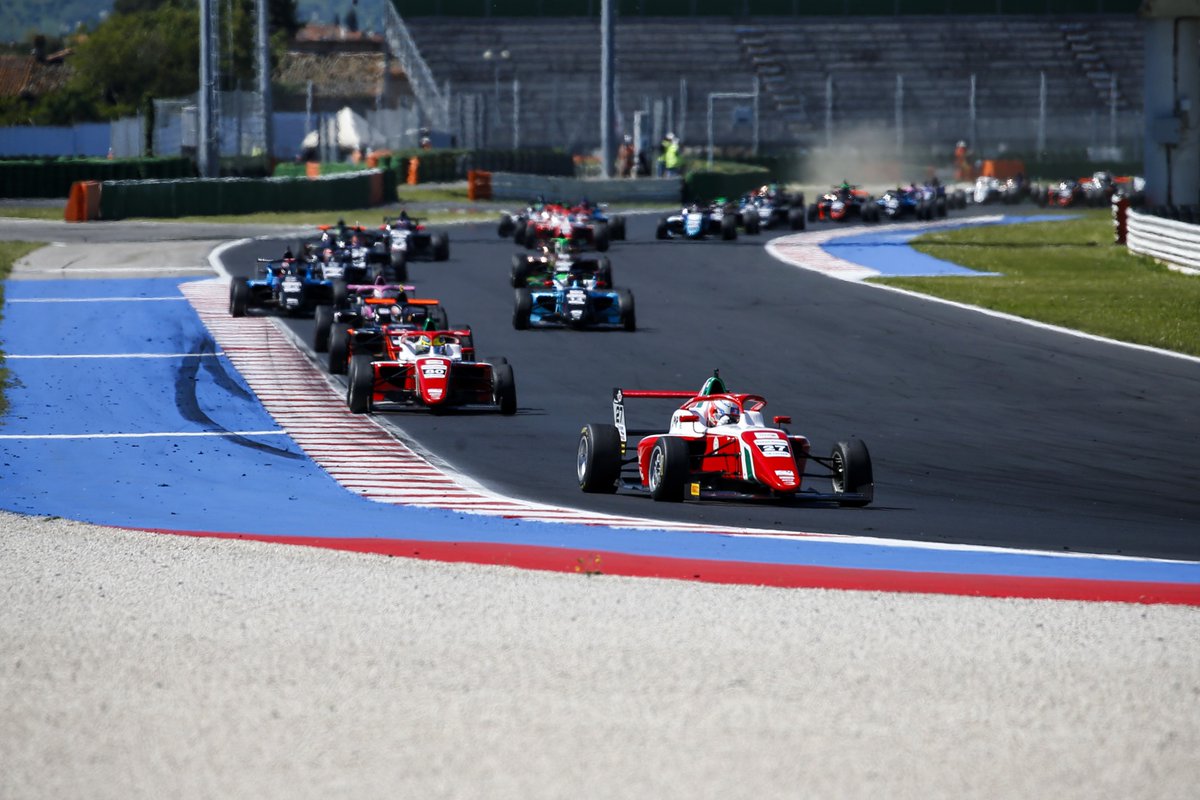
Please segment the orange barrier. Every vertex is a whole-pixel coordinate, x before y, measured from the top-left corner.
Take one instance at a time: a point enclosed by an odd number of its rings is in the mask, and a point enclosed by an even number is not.
[[[392,151],[384,149],[385,150],[372,151],[367,157],[366,161],[367,167],[373,169],[378,167],[380,162],[384,157],[388,157],[392,155]]]
[[[416,185],[419,181],[418,177],[419,173],[419,158],[413,156],[409,161],[407,177],[407,185]]]
[[[64,219],[68,222],[81,222],[100,219],[100,203],[101,183],[96,181],[76,181],[72,185],[67,203],[64,209]]]
[[[306,176],[309,178],[316,178],[320,176],[320,163],[318,162],[308,161],[310,162],[306,162]]]
[[[983,162],[981,175],[985,177],[994,177],[1001,180],[1012,178],[1025,174],[1025,167],[1023,161],[1019,160],[1012,159],[1008,160],[986,160]]]
[[[479,170],[468,170],[468,184],[467,191],[468,199],[472,201],[479,200],[487,200],[492,199],[491,172]]]

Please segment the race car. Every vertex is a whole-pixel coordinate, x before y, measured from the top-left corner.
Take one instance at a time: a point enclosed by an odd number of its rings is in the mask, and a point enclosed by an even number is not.
[[[612,238],[608,223],[594,218],[590,213],[584,213],[561,206],[548,204],[540,212],[527,220],[520,241],[526,248],[533,249],[545,245],[552,240],[558,238],[568,238],[581,247],[588,247],[600,252],[607,252]]]
[[[420,219],[408,215],[403,211],[401,216],[394,218],[384,217],[383,224],[380,229],[384,235],[395,280],[407,280],[407,262],[417,260],[445,261],[449,259],[450,249],[449,235],[444,232],[432,232],[427,229]]]
[[[688,499],[777,499],[787,501],[820,501],[858,507],[869,505],[874,497],[873,471],[869,451],[860,439],[838,441],[827,458],[812,454],[808,438],[787,432],[790,417],[776,415],[768,425],[762,413],[767,401],[759,395],[729,392],[716,372],[698,392],[613,389],[613,424],[588,424],[582,428],[577,450],[577,479],[583,492],[612,493],[621,490],[647,493],[656,501],[678,502]],[[625,402],[632,399],[682,399],[665,432],[627,429]],[[831,481],[828,492],[807,486],[804,478],[825,478]],[[640,437],[629,455],[629,437]]]
[[[613,286],[611,263],[605,255],[595,258],[582,258],[576,243],[569,239],[555,239],[552,246],[547,246],[537,255],[518,253],[513,255],[510,273],[510,282],[513,288],[552,286],[557,282],[562,283],[573,269],[589,269],[603,285]]]
[[[987,204],[992,203],[1015,204],[1020,202],[1027,193],[1024,186],[1016,179],[1012,178],[1001,180],[995,177],[981,176],[976,179],[972,192],[972,202],[976,204]]]
[[[874,201],[880,215],[888,220],[896,220],[911,216],[918,220],[929,220],[947,215],[947,199],[941,187],[911,184],[907,187],[898,187],[886,191]]]
[[[382,328],[388,326],[398,329],[447,329],[449,325],[448,315],[437,299],[411,297],[408,293],[414,291],[415,287],[402,285],[371,284],[348,286],[348,303],[343,307],[324,305],[316,308],[313,347],[315,353],[327,352],[327,366],[331,374],[345,374],[353,354],[368,353],[380,356],[384,354]]]
[[[230,285],[229,311],[232,317],[242,317],[251,309],[266,309],[292,316],[312,314],[318,305],[331,303],[334,285],[316,273],[312,264],[291,257],[290,251],[281,259],[258,259],[260,277],[252,279],[244,277],[234,277]]]
[[[417,331],[383,326],[384,355],[378,356],[364,353],[354,355],[350,363],[347,386],[347,405],[352,413],[393,410],[424,409],[437,413],[449,409],[472,410],[497,410],[506,416],[517,412],[517,398],[512,368],[504,358],[491,363],[476,360],[472,333],[469,328],[444,330]]]
[[[526,236],[531,221],[535,224],[534,231],[539,234],[548,226],[553,227],[556,223],[559,234],[564,232],[563,222],[570,222],[574,233],[574,225],[593,226],[591,233],[582,235],[577,238],[588,240],[595,244],[596,225],[602,225],[607,235],[607,242],[622,241],[626,239],[626,224],[624,215],[609,215],[605,204],[593,204],[585,199],[575,206],[569,207],[556,203],[547,203],[540,197],[530,203],[524,211],[516,213],[502,212],[497,231],[501,238],[512,236],[516,244],[535,248],[542,240],[541,236],[528,243]],[[602,249],[599,245],[595,245],[598,251]]]
[[[679,213],[661,218],[656,229],[656,238],[660,240],[675,239],[685,239],[696,240],[705,239],[712,235],[719,235],[722,240],[733,240],[737,238],[738,217],[737,213],[726,213],[725,203],[714,202],[705,204],[695,203],[683,207]]]
[[[743,196],[739,201],[738,213],[746,232],[752,234],[761,229],[769,229],[786,226],[792,230],[802,230],[806,227],[805,200],[803,193],[790,194],[781,190],[774,184],[767,184]]]
[[[344,280],[351,283],[362,283],[371,281],[380,276],[389,260],[386,242],[378,231],[372,231],[362,226],[348,226],[340,219],[337,224],[318,226],[320,233],[301,243],[301,252],[304,259],[316,265],[322,277],[328,280]]]
[[[844,182],[808,206],[807,219],[810,223],[820,220],[844,221],[856,216],[866,223],[878,222],[880,218],[880,211],[872,196],[867,191]]]
[[[557,272],[541,286],[515,288],[513,323],[515,329],[522,330],[532,327],[566,326],[577,329],[604,328],[619,328],[629,331],[636,331],[636,313],[633,293],[627,289],[611,287],[611,266],[595,261],[574,262],[565,272]]]

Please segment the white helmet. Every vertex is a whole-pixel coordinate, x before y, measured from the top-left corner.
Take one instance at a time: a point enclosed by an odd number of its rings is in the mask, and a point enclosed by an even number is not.
[[[740,411],[736,403],[728,399],[720,399],[711,402],[706,410],[705,417],[706,424],[710,427],[718,425],[736,424],[740,417]]]

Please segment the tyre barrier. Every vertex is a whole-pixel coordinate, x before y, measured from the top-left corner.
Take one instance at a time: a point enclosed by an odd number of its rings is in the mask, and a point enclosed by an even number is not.
[[[1132,209],[1114,208],[1114,219],[1118,237],[1124,232],[1126,246],[1130,252],[1146,255],[1175,267],[1191,271],[1200,271],[1200,226],[1184,220],[1197,220],[1196,208],[1192,207],[1172,207],[1160,209],[1162,214],[1146,213]],[[1121,218],[1123,210],[1124,214],[1123,225]]]

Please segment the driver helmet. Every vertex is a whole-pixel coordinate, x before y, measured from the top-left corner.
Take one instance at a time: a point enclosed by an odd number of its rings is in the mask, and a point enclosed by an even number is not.
[[[567,257],[571,255],[569,240],[565,238],[559,237],[554,240],[554,255],[560,258]]]
[[[720,399],[710,402],[705,413],[706,424],[711,427],[719,425],[734,424],[738,422],[740,414],[737,404],[728,399]]]
[[[432,345],[431,337],[427,335],[423,335],[412,340],[412,348],[415,354],[423,354],[429,352]]]

